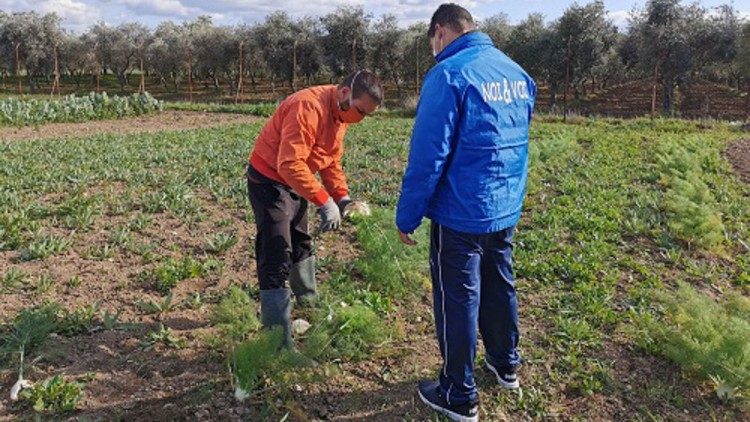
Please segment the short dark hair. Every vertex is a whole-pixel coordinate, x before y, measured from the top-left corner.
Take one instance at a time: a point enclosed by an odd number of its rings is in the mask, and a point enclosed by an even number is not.
[[[438,7],[438,9],[433,13],[428,31],[428,37],[432,38],[435,33],[437,24],[449,28],[458,33],[462,33],[468,30],[473,30],[476,26],[472,16],[471,15],[468,10],[454,3],[444,3]]]
[[[352,86],[352,98],[359,98],[364,94],[369,95],[378,105],[382,103],[384,96],[384,91],[380,79],[373,73],[367,70],[361,70],[350,73],[339,85],[340,88]]]

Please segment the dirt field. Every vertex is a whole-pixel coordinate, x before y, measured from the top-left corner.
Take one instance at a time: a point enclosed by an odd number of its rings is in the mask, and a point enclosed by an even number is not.
[[[439,421],[416,397],[416,380],[434,377],[441,364],[435,337],[426,253],[411,257],[396,239],[392,213],[412,120],[371,118],[348,133],[347,169],[353,192],[367,199],[378,214],[368,221],[383,225],[385,232],[365,237],[363,227],[347,221],[342,231],[314,236],[321,288],[337,310],[355,303],[345,294],[378,293],[394,306],[377,318],[389,331],[388,340],[368,348],[364,359],[334,358],[321,362],[314,379],[277,385],[245,402],[237,402],[225,352],[213,342],[221,332],[210,316],[232,285],[243,288],[258,305],[253,241],[255,233],[241,176],[244,160],[262,119],[245,116],[198,113],[168,112],[148,118],[86,124],[46,126],[0,144],[7,152],[0,177],[8,186],[0,194],[18,203],[0,209],[22,223],[23,243],[0,251],[0,323],[7,323],[23,310],[54,300],[67,312],[98,304],[101,312],[121,312],[116,328],[104,328],[99,320],[87,331],[54,335],[34,355],[25,377],[37,382],[58,374],[85,384],[84,397],[73,413],[43,417],[56,420],[201,421]],[[678,364],[641,346],[642,332],[631,312],[652,313],[651,299],[681,280],[705,287],[708,273],[716,290],[730,291],[742,264],[683,249],[660,222],[659,187],[639,177],[654,167],[655,140],[671,129],[714,151],[724,150],[727,132],[697,128],[692,122],[616,122],[596,121],[597,126],[540,122],[534,127],[533,142],[542,149],[533,167],[527,208],[518,232],[518,286],[522,340],[521,392],[505,392],[483,368],[477,368],[482,420],[748,420],[748,412],[718,399],[710,381],[688,375]],[[222,268],[199,277],[181,279],[171,290],[173,308],[160,314],[147,311],[138,303],[165,300],[165,295],[142,277],[169,261],[184,258],[219,261]],[[747,198],[739,190],[719,206],[731,239],[746,239]],[[0,372],[0,421],[34,419],[30,403],[10,403],[7,393],[16,380],[14,371]],[[406,284],[400,265],[424,284],[408,284],[414,295],[389,295],[377,277],[365,276],[356,264],[360,260]],[[743,178],[748,181],[750,141],[731,142],[726,155]],[[59,238],[71,243],[62,250],[37,259],[23,259],[25,248]],[[206,245],[220,233],[231,233],[238,241],[219,253]],[[172,348],[167,340],[145,345],[162,325],[185,345]],[[94,210],[91,226],[70,228],[70,217],[86,217],[87,206]],[[676,251],[700,272],[673,263],[664,251]],[[630,230],[619,224],[627,210],[636,210]],[[293,316],[317,321],[309,310],[295,309]],[[381,253],[399,262],[397,269],[378,260]],[[736,180],[721,173],[714,183],[738,184]],[[25,280],[5,284],[12,269]],[[76,139],[78,133],[115,135]],[[166,210],[153,209],[153,200],[165,201]],[[49,157],[60,157],[57,166],[49,166]],[[34,139],[71,138],[40,143]],[[636,236],[632,227],[646,227]],[[373,241],[385,242],[368,250]],[[204,128],[177,133],[172,130]]]
[[[80,137],[108,133],[128,134],[141,133],[149,133],[172,130],[185,130],[229,124],[246,123],[257,121],[258,117],[238,114],[210,113],[175,111],[165,111],[158,114],[146,116],[127,118],[116,120],[94,121],[79,123],[57,123],[44,125],[37,127],[8,127],[0,128],[0,139],[7,140],[40,139],[54,139]]]
[[[750,139],[744,139],[733,143],[730,145],[725,154],[727,158],[741,179],[746,183],[750,183]]]

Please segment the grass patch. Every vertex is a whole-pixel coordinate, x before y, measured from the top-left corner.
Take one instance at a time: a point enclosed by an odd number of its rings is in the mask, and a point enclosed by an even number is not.
[[[666,323],[658,326],[656,347],[666,356],[683,367],[686,371],[706,380],[713,379],[717,393],[721,399],[743,399],[746,406],[750,405],[750,332],[750,299],[737,294],[728,294],[717,302],[686,284],[681,284],[674,296],[661,295],[667,307]]]
[[[283,340],[283,331],[280,327],[272,330],[259,333],[256,337],[239,345],[235,350],[232,356],[231,363],[232,373],[237,387],[236,394],[238,398],[244,399],[260,390],[276,387],[285,384],[285,377],[294,369],[302,368],[310,365],[310,360],[293,350],[281,348]]]
[[[211,272],[220,268],[221,263],[213,259],[207,259],[203,261],[198,260],[189,256],[186,256],[180,259],[169,258],[150,271],[145,273],[140,277],[147,282],[152,284],[156,290],[163,294],[167,294],[181,281],[194,278],[199,278],[207,276]]]
[[[260,329],[261,324],[256,315],[256,308],[254,302],[246,292],[237,286],[231,286],[226,295],[214,308],[210,317],[210,321],[219,329],[221,341],[231,343],[239,342],[245,340]]]

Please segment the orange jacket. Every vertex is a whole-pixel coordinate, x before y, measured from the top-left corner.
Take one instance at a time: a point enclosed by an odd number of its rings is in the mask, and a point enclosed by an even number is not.
[[[265,176],[291,187],[301,196],[321,207],[331,196],[337,202],[348,194],[348,187],[341,163],[344,150],[343,140],[348,124],[339,122],[336,98],[337,87],[333,85],[313,87],[296,92],[283,101],[258,135],[249,161],[256,170]],[[314,176],[319,172],[323,185]]]

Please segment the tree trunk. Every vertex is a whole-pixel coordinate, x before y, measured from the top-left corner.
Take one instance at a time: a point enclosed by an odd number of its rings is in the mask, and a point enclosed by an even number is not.
[[[59,72],[58,51],[57,46],[55,46],[53,51],[54,61],[54,79],[50,96],[53,96],[56,90],[59,97],[60,93],[60,77]]]
[[[292,91],[296,91],[295,82],[296,77],[297,61],[297,47],[298,43],[295,39],[293,46],[293,59],[291,73],[291,77],[290,84]]]
[[[568,96],[569,82],[570,66],[566,58],[566,70],[565,83],[563,97],[563,121],[566,121],[568,110]]]
[[[416,63],[415,77],[416,95],[420,95],[420,88],[419,67],[419,47],[417,43],[420,37],[416,37],[415,40],[415,65]]]
[[[565,81],[563,101],[564,101],[563,118],[564,123],[567,119],[568,109],[568,93],[570,78],[570,58],[571,40],[569,39],[567,44],[566,55],[566,68]]]
[[[141,94],[145,93],[145,83],[144,62],[143,53],[142,51],[139,58],[140,64],[140,76],[139,93],[142,93]]]
[[[96,73],[96,91],[98,94],[101,90],[100,82],[101,78],[102,68],[100,63],[99,62],[98,67]]]
[[[18,84],[18,94],[21,95],[23,94],[22,81],[20,74],[21,65],[20,64],[20,42],[16,44],[15,48],[16,66],[16,77]]]
[[[189,48],[188,53],[188,80],[189,98],[189,102],[193,103],[193,89],[192,68],[192,52]]]
[[[674,89],[673,82],[664,77],[663,90],[664,97],[663,100],[663,110],[665,114],[670,114],[672,107],[672,101]]]
[[[654,80],[652,92],[652,94],[651,115],[652,119],[655,117],[656,113],[657,92],[658,82],[658,65],[659,64],[655,65],[654,76]]]
[[[124,92],[124,87],[127,83],[126,75],[124,70],[122,71],[118,71],[116,72],[119,85],[120,85],[121,91],[122,92]]]
[[[239,103],[241,92],[242,94],[243,80],[243,70],[244,72],[243,65],[244,65],[243,52],[244,42],[241,41],[239,44],[239,68],[237,84],[236,91],[235,100],[235,104]]]
[[[351,67],[352,65],[352,71],[354,71],[357,69],[356,60],[357,59],[356,54],[356,49],[357,39],[355,38],[352,43],[352,62]]]
[[[556,107],[557,95],[556,90],[555,88],[551,88],[550,91],[550,107],[551,109]]]

